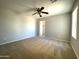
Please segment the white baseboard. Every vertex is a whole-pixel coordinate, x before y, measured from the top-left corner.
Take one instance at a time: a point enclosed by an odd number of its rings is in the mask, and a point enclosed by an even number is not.
[[[79,57],[73,45],[71,44],[72,49],[73,49],[75,54],[77,58],[78,59],[79,59]]]
[[[32,37],[28,37],[24,38],[11,41],[3,43],[0,44],[1,45],[7,44],[19,41],[31,38],[35,37],[34,36]]]

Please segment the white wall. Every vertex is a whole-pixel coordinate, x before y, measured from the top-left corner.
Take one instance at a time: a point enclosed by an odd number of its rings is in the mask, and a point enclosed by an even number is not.
[[[77,39],[74,39],[71,35],[71,42],[72,48],[73,48],[76,55],[78,59],[79,59],[79,8],[78,6],[78,10],[77,21]],[[73,12],[77,5],[78,5],[79,1],[76,0],[72,11]]]
[[[15,41],[21,40],[27,38],[32,37],[36,35],[36,21],[32,16],[20,15],[15,13],[8,9],[4,8],[0,8],[0,45],[3,44]]]
[[[70,14],[66,13],[68,14],[56,15],[58,16],[52,16],[40,19],[41,20],[45,20],[46,21],[45,30],[45,35],[46,37],[55,38],[59,40],[64,40],[68,41],[70,38]],[[39,30],[38,29],[38,31],[39,31]]]

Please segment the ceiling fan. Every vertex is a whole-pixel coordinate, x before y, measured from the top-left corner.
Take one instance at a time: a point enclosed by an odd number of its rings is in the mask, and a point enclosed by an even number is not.
[[[46,7],[42,7],[40,8],[36,8],[36,13],[35,13],[31,15],[39,14],[40,18],[41,17],[43,16],[40,14],[44,13],[42,14],[48,14],[48,12],[44,12],[43,9]]]

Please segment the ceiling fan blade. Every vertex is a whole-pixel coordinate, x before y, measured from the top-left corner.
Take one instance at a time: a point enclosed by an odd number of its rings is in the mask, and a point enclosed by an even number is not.
[[[33,14],[32,15],[38,14],[37,13],[37,12]]]
[[[41,11],[45,8],[43,7],[42,7],[38,10]]]
[[[43,17],[41,16],[43,15],[39,14],[40,17]]]
[[[41,13],[40,12],[38,13],[40,17],[42,17]]]
[[[43,12],[41,13],[48,14],[48,12],[47,12]]]

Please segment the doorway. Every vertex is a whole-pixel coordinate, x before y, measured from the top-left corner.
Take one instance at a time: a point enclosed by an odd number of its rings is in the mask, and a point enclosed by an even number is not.
[[[45,21],[40,21],[39,26],[40,27],[39,30],[39,36],[45,36]]]

